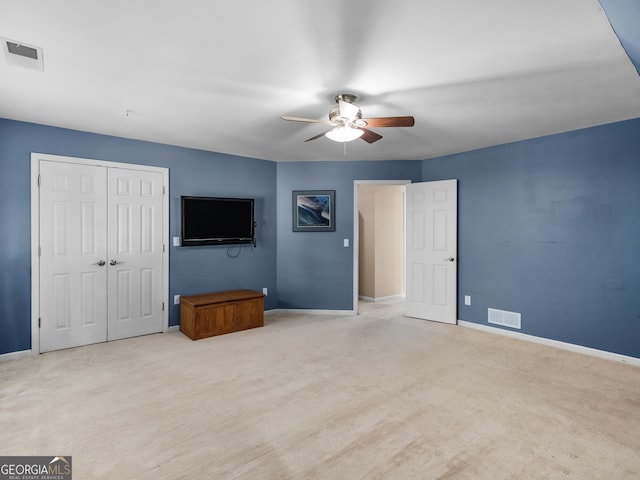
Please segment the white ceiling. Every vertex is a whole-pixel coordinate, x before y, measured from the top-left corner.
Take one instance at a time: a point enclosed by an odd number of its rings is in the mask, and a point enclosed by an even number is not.
[[[13,66],[0,57],[0,117],[276,161],[422,159],[591,126],[640,117],[640,77],[619,42],[597,0],[403,0],[399,1],[367,0],[217,0],[95,0],[0,0],[0,37],[43,48],[44,72]],[[278,117],[282,114],[326,119],[336,93],[357,92],[364,117],[414,115],[416,127],[372,129],[385,137],[373,145],[359,140],[342,145],[323,138],[305,144],[304,140],[328,128],[322,125],[285,122]]]

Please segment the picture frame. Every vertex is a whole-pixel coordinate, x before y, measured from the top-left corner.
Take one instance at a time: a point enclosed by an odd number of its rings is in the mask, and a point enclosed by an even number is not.
[[[292,227],[294,232],[333,232],[336,230],[335,223],[335,190],[297,190],[292,192],[292,219],[293,223]]]

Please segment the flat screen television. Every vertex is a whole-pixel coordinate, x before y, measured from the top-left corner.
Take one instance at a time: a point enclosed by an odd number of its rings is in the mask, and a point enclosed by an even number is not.
[[[193,196],[181,196],[181,223],[182,245],[187,246],[239,244],[255,244],[254,199],[246,198],[228,198]]]

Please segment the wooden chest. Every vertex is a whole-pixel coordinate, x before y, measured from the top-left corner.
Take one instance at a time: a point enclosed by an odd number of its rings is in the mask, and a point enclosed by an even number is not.
[[[212,293],[180,297],[180,331],[193,340],[264,326],[264,294],[249,290],[234,290],[225,292]]]

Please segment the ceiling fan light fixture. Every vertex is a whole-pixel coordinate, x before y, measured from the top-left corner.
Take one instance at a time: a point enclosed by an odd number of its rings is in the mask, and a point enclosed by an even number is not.
[[[282,120],[330,125],[336,127],[325,133],[320,133],[303,141],[308,142],[325,136],[333,141],[343,143],[350,142],[360,138],[371,145],[384,137],[369,129],[369,127],[414,127],[414,117],[410,116],[381,117],[373,118],[362,118],[362,113],[360,107],[354,103],[357,97],[353,94],[340,94],[335,97],[336,105],[329,110],[329,122],[308,118],[283,115]]]
[[[349,142],[357,139],[363,135],[364,131],[358,128],[347,126],[343,126],[332,129],[324,135],[335,142]]]

